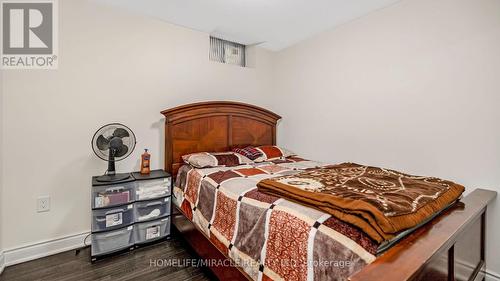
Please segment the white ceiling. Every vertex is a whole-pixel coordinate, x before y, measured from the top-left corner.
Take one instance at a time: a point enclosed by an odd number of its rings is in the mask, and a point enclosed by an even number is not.
[[[316,34],[360,17],[366,14],[393,4],[400,0],[98,0],[98,1],[125,8],[145,15],[150,16],[178,25],[205,32],[218,37],[248,45],[261,43],[260,46],[272,50],[280,50]]]

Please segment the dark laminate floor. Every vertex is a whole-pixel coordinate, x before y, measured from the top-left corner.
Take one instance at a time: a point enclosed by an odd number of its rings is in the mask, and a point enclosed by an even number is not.
[[[39,280],[62,281],[76,280],[80,281],[99,280],[105,281],[116,280],[122,281],[129,280],[159,281],[162,280],[190,280],[194,281],[205,280],[210,280],[204,269],[193,267],[170,267],[166,266],[160,267],[150,266],[150,260],[163,259],[190,259],[194,257],[187,249],[184,243],[178,238],[173,237],[171,240],[148,246],[117,256],[108,258],[97,262],[93,264],[90,263],[90,248],[83,248],[77,256],[74,250],[28,262],[8,267],[4,271],[0,276],[0,281],[30,281]]]

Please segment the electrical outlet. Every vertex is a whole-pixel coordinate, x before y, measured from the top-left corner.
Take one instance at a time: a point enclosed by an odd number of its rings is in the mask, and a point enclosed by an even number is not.
[[[50,196],[42,196],[37,199],[37,212],[48,212],[50,209]]]

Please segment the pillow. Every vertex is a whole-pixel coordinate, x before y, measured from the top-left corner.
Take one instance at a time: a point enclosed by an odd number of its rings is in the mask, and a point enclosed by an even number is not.
[[[244,148],[233,148],[232,151],[244,156],[251,160],[254,160],[258,158],[259,157],[263,156],[263,152],[259,150],[252,146],[248,146]]]
[[[264,154],[262,156],[257,158],[258,159],[254,159],[254,162],[259,162],[276,160],[277,159],[284,158],[296,155],[296,154],[289,150],[276,146],[269,145],[267,146],[260,146],[255,149],[259,150]]]
[[[215,167],[220,166],[225,166],[229,167],[253,163],[253,161],[242,155],[232,152],[223,152],[215,153],[201,152],[199,153],[195,153],[182,156],[183,161],[188,164],[194,167],[199,168]]]

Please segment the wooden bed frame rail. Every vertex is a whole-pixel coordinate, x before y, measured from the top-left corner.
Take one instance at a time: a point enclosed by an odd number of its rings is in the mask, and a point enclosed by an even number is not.
[[[496,192],[477,188],[442,214],[403,239],[380,256],[373,262],[349,278],[352,281],[446,280],[483,280],[485,275],[486,219],[486,207],[496,196]],[[165,118],[165,170],[175,176],[178,169],[182,164],[181,156],[190,153],[206,151],[225,151],[235,146],[276,144],[276,127],[280,116],[263,108],[238,102],[216,101],[190,104],[162,111]],[[194,226],[178,208],[172,217],[173,224],[198,255],[204,259],[224,260],[228,258],[218,250],[206,236]],[[249,276],[239,267],[222,266],[209,268],[219,280],[248,280]]]
[[[348,280],[355,281],[380,280],[380,276],[384,276],[384,281],[395,280],[483,280],[485,276],[486,218],[487,205],[496,197],[496,192],[482,189],[476,189],[444,213],[417,230],[382,254],[372,263],[368,265]]]

